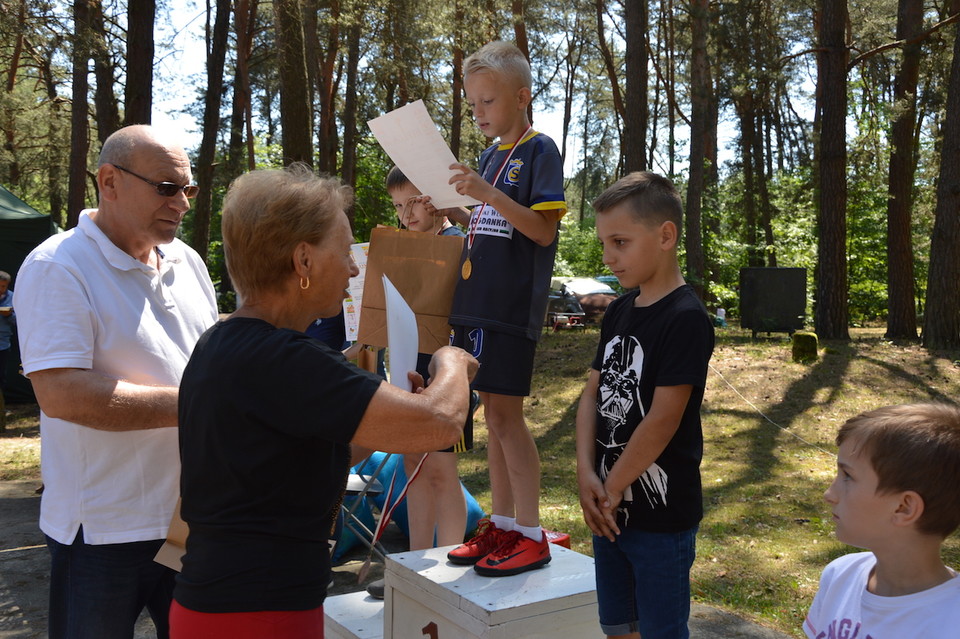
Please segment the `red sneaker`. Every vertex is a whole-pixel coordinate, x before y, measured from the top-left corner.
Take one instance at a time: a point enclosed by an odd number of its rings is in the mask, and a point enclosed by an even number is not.
[[[474,569],[478,574],[491,577],[513,575],[543,566],[551,561],[549,546],[546,536],[542,534],[539,542],[533,540],[516,531],[502,533],[500,547],[481,559],[474,565]]]
[[[448,552],[447,557],[451,563],[462,565],[472,565],[493,551],[497,549],[505,532],[498,528],[491,520],[484,518],[478,522],[477,534],[466,542]]]

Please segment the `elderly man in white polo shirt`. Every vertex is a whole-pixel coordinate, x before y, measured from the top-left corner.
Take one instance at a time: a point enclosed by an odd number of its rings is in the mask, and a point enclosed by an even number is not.
[[[51,553],[49,637],[98,638],[131,637],[137,616],[146,606],[156,624],[158,637],[165,637],[174,572],[152,561],[166,534],[178,494],[179,462],[177,419],[178,382],[198,337],[217,320],[216,295],[202,259],[174,235],[198,188],[191,183],[190,161],[182,148],[161,141],[150,126],[123,127],[105,140],[98,168],[99,208],[82,211],[77,228],[48,239],[30,254],[19,271],[17,294],[19,335],[24,371],[31,379],[41,410],[41,455],[44,489],[39,520]]]

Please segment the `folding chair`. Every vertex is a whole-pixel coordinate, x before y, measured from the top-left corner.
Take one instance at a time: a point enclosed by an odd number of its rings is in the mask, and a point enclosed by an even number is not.
[[[353,503],[344,508],[344,528],[350,530],[356,537],[361,542],[382,560],[387,552],[379,541],[374,541],[374,532],[360,518],[357,511],[362,506],[364,497],[384,493],[384,488],[378,477],[392,455],[387,453],[371,474],[349,474],[344,497],[354,497]],[[383,516],[382,511],[379,516]]]

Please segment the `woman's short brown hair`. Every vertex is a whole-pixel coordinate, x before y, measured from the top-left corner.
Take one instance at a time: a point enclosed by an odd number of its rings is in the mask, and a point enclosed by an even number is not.
[[[327,237],[334,221],[353,200],[352,189],[335,178],[316,175],[308,165],[295,163],[283,169],[256,170],[236,178],[231,184],[224,199],[222,217],[222,230],[227,268],[235,288],[241,297],[250,297],[277,287],[279,280],[293,271],[292,251],[301,242],[317,244]]]
[[[917,529],[924,533],[946,537],[960,525],[960,407],[943,403],[918,403],[913,404],[889,406],[863,413],[849,420],[840,428],[836,440],[838,446],[849,438],[855,439],[857,455],[866,455],[878,477],[877,493],[882,494],[904,491],[915,491],[924,501],[924,510],[917,524]]]

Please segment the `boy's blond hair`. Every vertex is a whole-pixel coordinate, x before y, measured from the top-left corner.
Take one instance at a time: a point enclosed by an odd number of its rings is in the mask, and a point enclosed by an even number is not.
[[[465,60],[463,74],[465,78],[473,73],[487,72],[516,83],[518,88],[525,87],[532,90],[532,75],[529,62],[519,48],[511,43],[500,41],[493,41],[488,43]]]
[[[683,210],[680,196],[672,182],[668,179],[655,173],[644,171],[637,171],[624,176],[608,188],[592,203],[597,214],[602,214],[621,204],[625,204],[636,221],[657,226],[667,221],[672,222],[677,228],[678,236],[682,229]]]
[[[851,437],[857,441],[856,454],[865,454],[878,477],[877,493],[881,494],[903,491],[916,491],[924,501],[924,510],[916,526],[920,532],[945,538],[960,525],[960,407],[943,403],[918,403],[885,407],[863,413],[849,420],[840,428],[836,440],[838,446]]]

